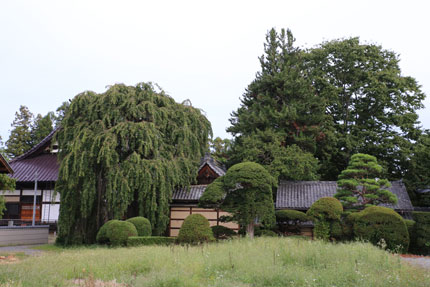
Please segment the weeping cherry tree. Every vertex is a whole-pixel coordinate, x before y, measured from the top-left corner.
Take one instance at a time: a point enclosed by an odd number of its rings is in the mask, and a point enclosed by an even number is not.
[[[157,92],[151,83],[140,83],[134,87],[121,84],[113,85],[104,93],[85,92],[78,95],[73,99],[66,113],[56,136],[60,148],[59,159],[61,164],[56,189],[61,195],[58,242],[65,244],[77,244],[94,242],[97,231],[106,220],[135,216],[144,216],[150,220],[154,234],[159,235],[164,232],[168,223],[169,203],[174,187],[187,186],[194,181],[198,162],[208,147],[208,139],[212,133],[210,123],[199,109],[193,107],[188,103],[178,104],[162,90]]]

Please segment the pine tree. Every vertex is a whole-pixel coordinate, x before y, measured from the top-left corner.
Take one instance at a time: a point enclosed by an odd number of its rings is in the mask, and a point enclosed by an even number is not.
[[[275,213],[272,192],[272,188],[277,186],[276,180],[270,175],[266,169],[259,164],[251,162],[244,162],[235,165],[229,168],[224,176],[218,178],[207,187],[198,204],[203,207],[215,207],[220,208],[232,214],[232,220],[246,227],[246,234],[252,238],[254,237],[254,226],[256,220],[268,226],[275,224]]]
[[[12,124],[11,123],[12,129],[9,138],[6,142],[6,155],[12,158],[22,155],[32,147],[32,139],[31,130],[33,118],[33,115],[26,106],[20,106],[19,111],[15,113],[15,118]]]
[[[173,190],[177,187],[189,185],[194,181],[199,161],[208,148],[208,140],[212,133],[210,123],[199,110],[188,105],[178,104],[162,91],[156,92],[151,84],[141,83],[136,86],[114,85],[104,93],[83,92],[75,97],[66,112],[56,137],[60,148],[59,157],[61,163],[56,189],[61,195],[58,242],[66,244],[77,243],[92,243],[100,226],[109,219],[119,219],[125,216],[144,216],[150,220],[154,233],[159,235],[164,233],[169,220],[169,204]]]
[[[257,73],[256,79],[249,85],[241,101],[242,105],[238,110],[232,113],[231,125],[227,130],[235,136],[231,154],[232,154],[231,163],[249,160],[257,162],[273,171],[274,167],[273,163],[281,161],[279,157],[285,155],[285,149],[295,144],[306,156],[315,157],[322,161],[328,160],[330,143],[334,139],[331,135],[331,118],[325,113],[326,99],[318,95],[312,86],[305,63],[304,52],[293,45],[295,40],[291,32],[282,29],[280,35],[273,29],[267,34],[264,55],[260,57],[261,71]],[[276,172],[282,179],[296,179],[289,177],[282,166],[275,165],[280,168]],[[259,152],[248,158],[249,143],[258,147]],[[312,172],[300,179],[314,179],[316,175]],[[314,168],[309,169],[313,171],[318,168],[318,161],[314,161]]]
[[[382,167],[377,163],[377,159],[373,156],[365,154],[354,154],[351,158],[347,168],[340,173],[338,183],[338,190],[334,197],[340,200],[344,208],[363,209],[366,207],[383,203],[397,203],[397,197],[387,189],[391,186],[388,180],[383,178],[378,178],[382,173]]]
[[[46,116],[42,117],[39,113],[35,118],[33,123],[31,132],[32,136],[32,144],[33,146],[37,144],[45,138],[53,129],[53,122],[54,114],[53,112],[49,112]]]

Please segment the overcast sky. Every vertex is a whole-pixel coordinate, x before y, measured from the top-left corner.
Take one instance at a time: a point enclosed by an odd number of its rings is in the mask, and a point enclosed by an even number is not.
[[[27,105],[31,112],[45,114],[56,109],[63,102],[86,90],[104,92],[107,85],[118,83],[133,85],[139,82],[154,81],[179,103],[188,98],[195,107],[204,110],[213,127],[214,136],[231,137],[224,131],[229,125],[230,113],[240,106],[240,97],[259,69],[258,57],[262,54],[266,32],[271,28],[290,28],[301,47],[312,47],[326,40],[357,36],[364,42],[376,43],[399,54],[402,74],[416,78],[426,94],[430,96],[430,64],[428,31],[430,22],[428,1],[353,1],[290,1],[151,1],[60,1],[37,1],[1,0],[0,5],[0,134],[5,142],[8,137],[14,115],[21,105]],[[422,125],[430,129],[430,99],[425,99],[426,108],[419,112]]]

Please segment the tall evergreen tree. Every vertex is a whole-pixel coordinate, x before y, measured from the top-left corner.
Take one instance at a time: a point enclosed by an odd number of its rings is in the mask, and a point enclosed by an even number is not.
[[[15,113],[15,118],[12,124],[11,123],[12,129],[9,138],[6,142],[6,155],[12,158],[19,156],[23,154],[32,147],[32,139],[31,130],[33,118],[33,115],[26,106],[21,105],[18,112]]]
[[[168,223],[169,203],[173,189],[179,186],[186,186],[194,181],[199,161],[208,148],[208,140],[211,135],[211,125],[198,109],[188,105],[178,104],[163,92],[156,92],[151,84],[141,83],[136,86],[114,85],[102,94],[87,92],[77,95],[72,101],[63,119],[57,138],[60,149],[59,157],[61,162],[56,189],[61,195],[58,241],[66,244],[94,242],[97,230],[107,219],[119,219],[126,215],[134,216],[139,215],[149,219],[153,228],[153,233],[160,235],[165,231]]]
[[[402,75],[399,65],[399,57],[393,52],[384,49],[380,46],[372,44],[361,44],[358,38],[343,39],[324,43],[307,53],[307,62],[314,86],[318,94],[327,99],[327,110],[332,117],[336,133],[337,142],[332,151],[331,161],[323,165],[322,170],[324,179],[334,180],[337,176],[347,165],[348,161],[352,154],[359,153],[369,154],[378,158],[379,162],[384,168],[389,179],[398,179],[402,177],[405,171],[413,142],[417,140],[420,134],[417,110],[423,107],[422,102],[425,96],[414,78]]]
[[[315,157],[322,161],[326,161],[330,154],[329,152],[330,142],[334,140],[332,136],[331,118],[325,113],[326,99],[317,94],[312,85],[304,59],[304,52],[293,46],[295,40],[290,30],[282,30],[279,34],[273,29],[267,34],[264,54],[260,58],[261,70],[257,73],[256,78],[248,87],[241,100],[241,107],[236,111],[232,113],[231,125],[227,130],[235,136],[231,159],[232,163],[248,160],[257,162],[267,167],[272,171],[278,169],[276,172],[281,178],[294,179],[284,172],[284,168],[279,169],[272,164],[280,161],[279,156],[286,156],[285,149],[292,145],[296,145],[308,157]],[[248,151],[249,147],[248,142],[258,147],[257,153],[250,157]],[[315,174],[311,173],[301,179],[315,179]],[[318,167],[316,162],[312,171]]]
[[[48,114],[43,117],[39,114],[36,116],[33,123],[31,132],[32,136],[32,145],[36,145],[37,144],[45,138],[53,129],[53,122],[54,116],[55,116],[53,112],[49,112]]]

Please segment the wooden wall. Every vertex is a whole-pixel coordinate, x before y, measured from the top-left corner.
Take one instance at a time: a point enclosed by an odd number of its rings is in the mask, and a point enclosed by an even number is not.
[[[181,227],[185,218],[191,214],[201,214],[209,220],[210,226],[221,225],[230,228],[234,230],[239,230],[239,225],[235,223],[229,222],[228,223],[220,222],[220,217],[229,215],[228,213],[219,210],[211,209],[206,209],[193,206],[172,206],[170,209],[170,217],[169,232],[169,236],[174,237],[178,236],[180,227]]]

